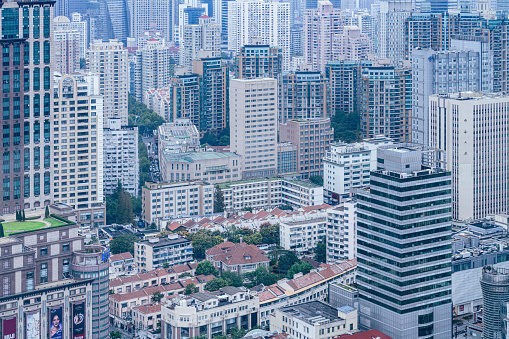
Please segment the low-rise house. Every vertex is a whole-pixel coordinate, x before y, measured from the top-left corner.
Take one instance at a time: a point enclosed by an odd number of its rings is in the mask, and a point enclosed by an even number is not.
[[[132,311],[132,320],[136,331],[152,331],[156,330],[160,328],[161,310],[161,303],[151,305],[145,305],[134,307]]]
[[[120,276],[132,275],[137,273],[137,268],[135,264],[133,256],[128,252],[124,252],[126,253],[121,253],[113,255],[109,257],[110,268],[109,269],[109,274],[110,280]]]
[[[215,246],[206,251],[206,258],[217,267],[220,272],[227,271],[231,271],[240,274],[251,272],[264,265],[269,267],[270,260],[266,255],[265,251],[259,249],[257,246],[244,243],[235,244],[231,242],[226,242]]]
[[[161,268],[164,264],[173,265],[183,264],[193,260],[193,248],[190,240],[177,234],[171,234],[166,237],[156,238],[151,238],[147,240],[135,242],[134,246],[135,260],[137,267],[142,272],[149,271],[156,268]]]

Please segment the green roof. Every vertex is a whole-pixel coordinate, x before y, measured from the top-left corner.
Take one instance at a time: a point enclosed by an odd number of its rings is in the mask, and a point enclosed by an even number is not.
[[[171,162],[193,162],[203,160],[212,160],[226,158],[237,157],[241,157],[235,153],[227,152],[211,152],[205,151],[207,152],[195,152],[173,153],[164,153],[164,157],[166,161]]]
[[[281,177],[275,177],[271,178],[256,178],[237,181],[218,184],[218,185],[221,189],[228,188],[233,185],[243,184],[256,182],[267,181],[271,181],[282,180],[296,184],[304,187],[311,188],[322,187],[309,182],[303,181]]]

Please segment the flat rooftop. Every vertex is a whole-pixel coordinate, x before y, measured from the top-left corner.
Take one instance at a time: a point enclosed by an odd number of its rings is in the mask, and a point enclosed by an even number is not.
[[[338,317],[338,310],[335,308],[325,303],[318,301],[312,301],[307,303],[281,308],[281,311],[288,315],[288,316],[292,316],[304,321],[312,325],[320,325],[342,320],[344,320]]]

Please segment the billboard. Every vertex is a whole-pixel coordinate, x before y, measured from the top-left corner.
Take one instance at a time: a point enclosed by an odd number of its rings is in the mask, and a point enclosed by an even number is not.
[[[50,339],[62,339],[63,335],[62,312],[62,308],[60,307],[61,308],[51,309],[49,312],[49,335]]]
[[[40,330],[41,326],[40,317],[40,312],[36,312],[38,313],[26,314],[26,339],[41,339],[41,335]]]
[[[2,330],[3,339],[16,339],[16,317],[9,319],[3,319],[2,323],[2,327],[3,331]]]
[[[77,304],[73,304],[73,312],[72,337],[74,339],[84,339],[85,337],[85,303],[84,302]]]

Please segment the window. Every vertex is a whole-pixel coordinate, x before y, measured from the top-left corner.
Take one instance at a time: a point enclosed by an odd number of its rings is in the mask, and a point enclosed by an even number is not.
[[[3,169],[3,173],[6,174],[10,173],[10,152],[8,151],[4,151],[2,157]]]
[[[10,89],[10,78],[9,71],[4,71],[3,74],[3,83],[2,81],[3,87],[3,93],[9,93]]]
[[[46,263],[42,263],[40,267],[40,283],[47,283],[48,281],[48,264]]]
[[[35,196],[39,196],[40,194],[40,175],[39,173],[35,173],[34,176],[34,187],[33,191]]]
[[[3,98],[3,120],[9,120],[10,114],[10,99],[8,98]]]
[[[67,243],[63,244],[62,250],[63,252],[70,251],[70,243]]]
[[[11,265],[10,264],[10,260],[8,259],[4,260],[2,262],[2,268],[5,269],[9,269]]]
[[[69,278],[70,278],[70,261],[69,259],[65,259],[64,258],[62,267],[63,277],[64,279]]]
[[[46,247],[44,247],[40,249],[40,255],[43,256],[48,255],[48,248]]]
[[[10,294],[11,288],[11,278],[9,277],[4,277],[3,280],[3,296],[6,296]]]
[[[26,275],[26,291],[32,291],[34,288],[34,272],[28,272]]]
[[[40,90],[40,69],[38,68],[34,68],[33,73],[33,89],[37,91]]]
[[[38,7],[34,7],[33,10],[33,37],[35,38],[39,38],[40,32],[40,8]]]
[[[24,178],[24,186],[23,184],[24,190],[24,196],[25,198],[30,197],[30,177],[29,175],[25,175]],[[29,149],[25,149],[25,155],[27,153],[26,151]]]
[[[3,200],[6,201],[10,200],[10,179],[8,178],[4,178],[3,181]]]
[[[15,177],[14,180],[14,189],[13,198],[16,199],[20,199],[21,197],[21,180],[19,177]],[[19,151],[18,152],[19,154]]]

